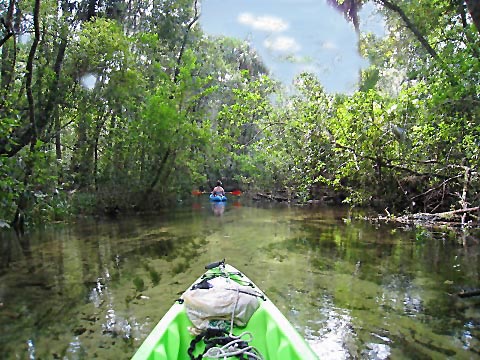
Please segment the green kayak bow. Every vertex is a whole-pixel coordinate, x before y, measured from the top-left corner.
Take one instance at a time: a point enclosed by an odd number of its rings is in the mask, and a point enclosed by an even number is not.
[[[207,271],[184,294],[180,300],[173,305],[148,336],[131,360],[173,360],[206,359],[291,360],[312,360],[318,358],[309,345],[280,311],[263,293],[260,289],[243,274],[232,266],[222,261],[206,266]],[[234,313],[238,310],[240,295],[254,297],[255,307],[246,324],[239,326],[234,323],[233,313],[230,320],[222,319],[227,328],[197,329],[192,324],[192,312],[187,303],[188,291],[196,291],[196,296],[204,294],[212,299],[216,299],[212,291],[218,290],[218,285],[213,286],[216,278],[221,278],[227,284],[221,291],[232,290],[232,295],[236,302],[232,308]],[[210,316],[208,324],[218,324],[218,320]],[[219,292],[222,299],[218,299],[212,302],[223,302],[227,296]],[[194,314],[198,313],[197,309],[193,309]],[[192,328],[198,332],[192,334]]]

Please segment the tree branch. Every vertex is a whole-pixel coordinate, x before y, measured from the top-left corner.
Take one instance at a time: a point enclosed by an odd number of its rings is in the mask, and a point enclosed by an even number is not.
[[[412,200],[413,200],[419,197],[425,196],[432,192],[441,188],[451,181],[459,178],[463,176],[462,174],[459,175],[445,179],[444,181],[435,187],[428,190],[420,194],[414,196],[409,199]]]
[[[332,144],[337,147],[342,149],[347,150],[356,156],[360,158],[369,160],[373,161],[379,165],[382,166],[393,169],[396,169],[413,175],[420,176],[429,176],[442,179],[447,179],[447,176],[433,173],[421,173],[405,167],[398,165],[392,164],[390,159],[386,161],[384,160],[379,160],[379,158],[371,156],[359,156],[356,152],[354,148],[340,144],[332,137],[331,140]]]
[[[8,8],[6,15],[6,17],[2,17],[0,20],[5,29],[6,33],[4,37],[0,40],[0,47],[2,47],[14,34],[12,23],[15,0],[10,0]]]
[[[176,83],[178,79],[178,76],[180,72],[180,66],[181,62],[186,46],[188,40],[188,36],[193,26],[198,20],[200,16],[199,14],[198,7],[198,0],[194,0],[194,16],[190,22],[188,23],[183,39],[180,51],[178,57],[177,56],[176,67],[174,73],[174,82]]]
[[[424,36],[399,6],[388,0],[376,0],[386,8],[391,10],[399,15],[406,25],[408,29],[410,29],[417,39],[432,57],[438,60],[440,60],[439,56],[435,50],[432,47]]]

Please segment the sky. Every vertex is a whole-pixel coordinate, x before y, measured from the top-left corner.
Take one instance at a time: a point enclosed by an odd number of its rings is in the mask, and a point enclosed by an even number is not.
[[[368,67],[368,61],[358,54],[358,40],[352,24],[346,21],[341,13],[331,7],[323,0],[202,0],[200,23],[205,33],[216,36],[223,35],[248,41],[256,51],[269,69],[272,76],[287,86],[291,85],[296,75],[304,71],[315,73],[328,93],[352,93],[356,88],[359,78],[360,69]],[[361,29],[377,32],[382,32],[381,18],[374,16],[373,6],[367,5],[361,14]]]

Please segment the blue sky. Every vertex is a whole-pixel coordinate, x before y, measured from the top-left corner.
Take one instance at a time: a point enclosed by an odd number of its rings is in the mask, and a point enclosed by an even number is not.
[[[350,93],[354,91],[359,78],[359,70],[368,66],[368,62],[358,54],[358,41],[352,24],[347,22],[341,14],[326,4],[325,0],[202,0],[200,23],[204,31],[210,35],[221,35],[239,38],[250,42],[270,70],[272,75],[288,86],[297,74],[303,71],[315,73],[329,93]],[[374,26],[378,26],[379,19],[371,17],[372,6],[368,6],[361,19],[370,19],[368,24],[365,20],[362,24],[367,29],[374,30]]]

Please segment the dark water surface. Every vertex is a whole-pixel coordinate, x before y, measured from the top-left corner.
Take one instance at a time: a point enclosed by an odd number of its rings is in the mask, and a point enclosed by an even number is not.
[[[440,232],[432,233],[419,229],[406,229],[384,224],[374,225],[361,221],[348,219],[348,213],[341,209],[304,208],[294,207],[263,208],[232,203],[217,208],[207,202],[177,208],[157,215],[127,218],[109,222],[84,222],[73,225],[60,225],[30,233],[19,239],[11,234],[2,234],[0,240],[0,359],[129,359],[147,335],[175,300],[203,271],[204,265],[223,258],[244,272],[262,289],[305,337],[322,359],[432,359],[480,359],[480,296],[463,299],[453,294],[463,289],[480,288],[480,252],[477,237],[472,237],[465,243],[457,237]]]

